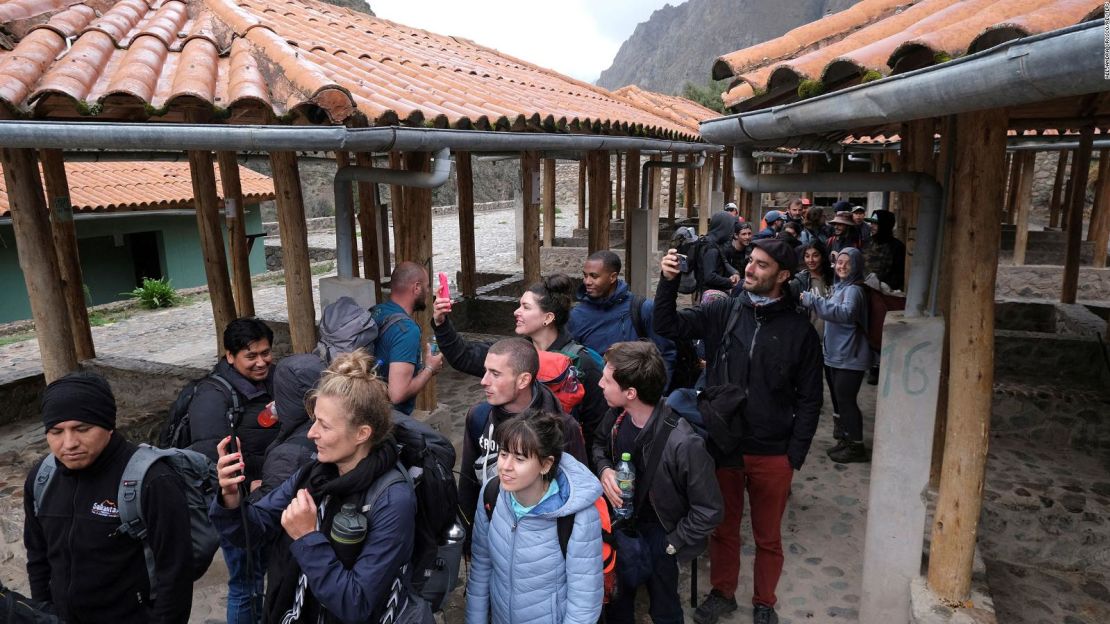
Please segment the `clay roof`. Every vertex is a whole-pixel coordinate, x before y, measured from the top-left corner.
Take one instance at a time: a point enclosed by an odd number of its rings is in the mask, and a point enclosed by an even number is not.
[[[1102,16],[1103,3],[1089,0],[863,0],[852,7],[793,30],[776,39],[719,57],[713,65],[714,79],[733,78],[730,88],[723,96],[726,106],[747,110],[779,104],[943,62],[983,50],[1010,40],[1061,28]]]
[[[204,121],[224,119],[234,123],[296,122],[606,133],[677,139],[697,139],[696,129],[676,123],[665,111],[649,112],[596,87],[458,37],[440,35],[311,0],[86,0],[12,0],[0,6],[0,18],[11,37],[0,37],[0,89],[0,100],[18,115],[57,119],[89,118],[165,121]]]
[[[105,212],[193,208],[193,191],[188,162],[67,162],[65,166],[70,190],[70,199],[74,212]],[[274,199],[274,186],[271,178],[243,167],[239,167],[244,203],[255,203]],[[8,197],[4,180],[0,176],[0,216],[6,216],[9,211]],[[219,168],[215,167],[217,191],[221,196],[219,182]]]
[[[650,112],[656,112],[668,118],[692,132],[698,132],[700,121],[718,117],[720,113],[684,97],[669,95],[642,89],[634,85],[628,85],[611,92],[616,96]]]

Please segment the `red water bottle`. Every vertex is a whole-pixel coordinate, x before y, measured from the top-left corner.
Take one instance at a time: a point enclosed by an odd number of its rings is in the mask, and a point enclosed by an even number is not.
[[[270,401],[258,414],[257,421],[260,426],[264,428],[270,428],[277,424],[279,420],[276,405],[274,401]]]

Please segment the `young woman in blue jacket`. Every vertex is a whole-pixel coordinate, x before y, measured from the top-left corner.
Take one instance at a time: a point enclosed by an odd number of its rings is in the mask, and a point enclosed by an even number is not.
[[[471,564],[467,588],[466,623],[595,624],[601,612],[603,596],[602,548],[600,518],[594,503],[603,491],[598,481],[581,462],[561,452],[564,436],[560,417],[537,410],[529,410],[500,424],[494,434],[500,449],[498,460],[499,480],[492,480],[484,486],[501,488],[491,512],[480,506],[475,515]],[[557,518],[565,516],[575,517],[565,557],[558,538]]]
[[[318,388],[309,394],[306,407],[314,422],[306,435],[315,445],[318,457],[257,502],[242,501],[240,491],[245,466],[240,452],[229,452],[230,437],[218,443],[219,494],[209,513],[215,525],[231,543],[246,544],[239,506],[245,506],[246,523],[251,543],[278,540],[271,554],[263,621],[287,624],[329,622],[381,622],[386,605],[395,599],[407,605],[407,595],[401,587],[401,575],[412,554],[416,508],[415,494],[408,482],[393,483],[382,492],[369,512],[362,512],[367,492],[373,482],[397,467],[397,448],[392,436],[391,406],[385,384],[375,378],[373,360],[362,350],[337,357],[321,378]]]

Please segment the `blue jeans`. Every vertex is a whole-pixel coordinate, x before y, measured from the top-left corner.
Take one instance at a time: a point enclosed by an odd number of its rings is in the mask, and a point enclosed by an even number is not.
[[[654,563],[651,576],[645,584],[650,600],[649,613],[654,624],[681,624],[683,620],[683,613],[678,592],[679,572],[677,562],[674,556],[666,554],[667,538],[664,528],[658,522],[641,522],[637,528],[644,541]],[[605,618],[608,624],[633,624],[635,600],[638,587],[630,587],[619,581],[617,595],[605,608]],[[621,566],[621,559],[618,552],[617,566]]]
[[[263,603],[267,548],[253,548],[251,563],[255,573],[250,574],[247,568],[247,551],[242,548],[222,543],[221,547],[229,573],[227,607],[226,615],[228,624],[257,624],[261,621]],[[252,585],[252,580],[255,591],[255,621],[252,623],[250,602]]]

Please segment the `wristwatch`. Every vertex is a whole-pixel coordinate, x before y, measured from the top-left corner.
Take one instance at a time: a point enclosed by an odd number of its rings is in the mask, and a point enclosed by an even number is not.
[[[673,545],[669,544],[668,544],[665,550],[666,554],[674,556],[677,552],[677,550]]]

